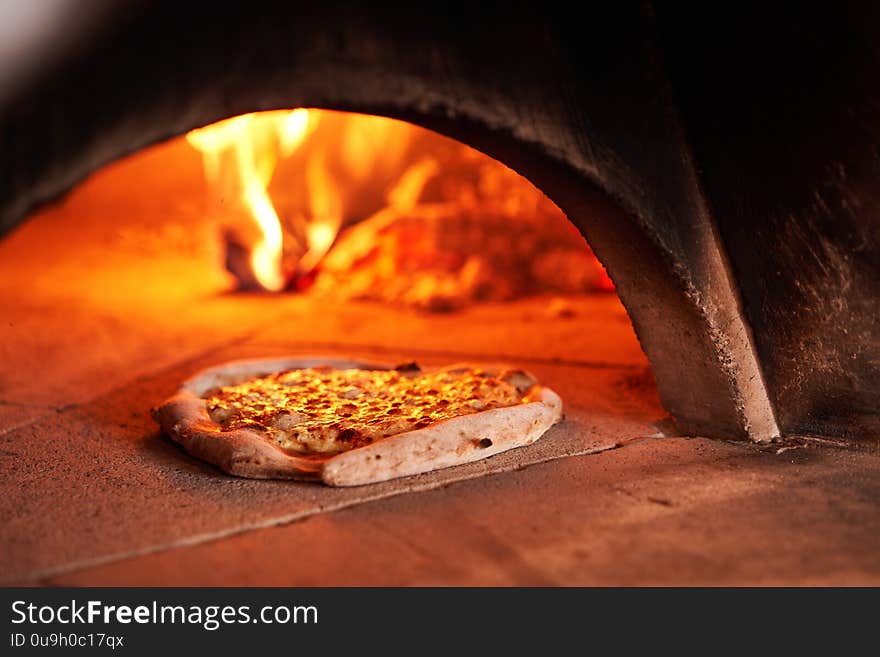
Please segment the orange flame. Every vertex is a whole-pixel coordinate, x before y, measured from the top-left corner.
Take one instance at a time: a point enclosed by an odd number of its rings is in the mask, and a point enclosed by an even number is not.
[[[236,239],[232,241],[248,254],[247,271],[238,271],[242,262],[227,263],[241,281],[253,281],[261,288],[272,291],[283,289],[287,283],[282,260],[290,249],[296,251],[296,271],[307,273],[314,269],[333,244],[346,219],[363,217],[364,200],[384,191],[389,180],[397,180],[416,127],[386,118],[299,108],[295,110],[254,113],[231,118],[187,133],[187,141],[203,155],[206,178],[220,213],[229,216]],[[278,165],[292,156],[299,157],[299,180],[287,180],[275,199],[269,192],[269,186]],[[305,183],[304,200],[300,199],[280,217],[277,207],[296,193],[298,183]],[[319,136],[309,139],[319,129]]]
[[[297,150],[315,126],[317,117],[304,108],[291,111],[273,112],[243,115],[188,132],[186,140],[203,155],[206,177],[211,188],[217,194],[221,205],[228,199],[245,211],[258,235],[249,246],[249,257],[251,272],[258,285],[269,291],[278,291],[285,287],[287,281],[282,268],[283,232],[276,209],[268,192],[268,187],[276,168],[279,156],[288,156]]]

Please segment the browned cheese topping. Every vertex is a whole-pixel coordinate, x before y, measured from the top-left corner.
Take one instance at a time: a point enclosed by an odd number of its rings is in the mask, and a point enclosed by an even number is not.
[[[425,427],[447,419],[490,409],[518,405],[536,382],[522,371],[513,370],[492,374],[476,368],[460,368],[424,373],[417,369],[377,370],[315,368],[286,371],[209,391],[204,396],[211,419],[225,430],[246,428],[264,432],[267,437],[284,449],[295,453],[332,454],[369,444],[385,437]]]

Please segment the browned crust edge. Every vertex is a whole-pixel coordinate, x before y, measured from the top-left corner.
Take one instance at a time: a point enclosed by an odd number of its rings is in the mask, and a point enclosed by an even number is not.
[[[262,479],[320,480],[331,486],[348,486],[368,484],[472,462],[517,447],[533,443],[562,417],[562,401],[556,393],[548,388],[535,384],[526,397],[532,400],[522,405],[494,409],[448,419],[424,428],[391,436],[366,446],[326,457],[303,457],[289,454],[266,440],[259,432],[246,429],[223,431],[209,418],[206,401],[199,396],[217,386],[235,384],[253,377],[283,370],[327,365],[336,368],[389,369],[385,366],[338,359],[284,359],[236,361],[202,371],[186,381],[178,393],[153,410],[153,417],[170,437],[192,455],[210,463],[233,476]],[[460,363],[442,369],[476,366]],[[479,366],[483,369],[500,370],[503,366]]]

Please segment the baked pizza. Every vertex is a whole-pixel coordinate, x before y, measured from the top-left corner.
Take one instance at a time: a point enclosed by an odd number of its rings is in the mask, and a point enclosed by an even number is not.
[[[361,485],[466,463],[534,442],[562,417],[562,404],[559,396],[522,369],[461,364],[425,371],[413,363],[391,368],[344,361],[310,361],[288,359],[271,361],[238,361],[203,372],[186,382],[178,393],[153,410],[153,416],[169,436],[191,454],[237,476],[256,478],[312,479],[336,486]]]

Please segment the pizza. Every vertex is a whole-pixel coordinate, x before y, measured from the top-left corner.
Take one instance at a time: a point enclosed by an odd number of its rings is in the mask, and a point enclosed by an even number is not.
[[[153,416],[168,436],[190,453],[230,474],[252,478],[313,479],[335,486],[361,485],[467,463],[536,441],[563,416],[560,396],[540,384],[531,374],[513,367],[458,364],[426,371],[411,363],[393,368],[352,362],[283,359],[270,361],[239,361],[205,371],[188,380],[175,395],[153,410]]]

